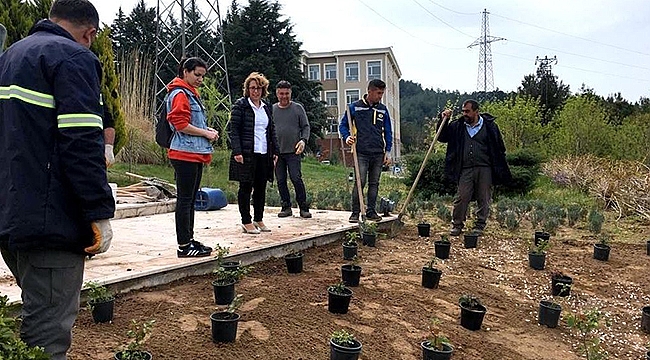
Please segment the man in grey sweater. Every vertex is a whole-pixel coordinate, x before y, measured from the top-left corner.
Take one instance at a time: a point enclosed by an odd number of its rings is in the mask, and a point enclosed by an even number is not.
[[[301,172],[301,157],[310,135],[310,127],[303,105],[291,101],[291,85],[288,81],[282,80],[276,86],[276,95],[279,102],[273,105],[273,118],[280,152],[275,169],[282,206],[282,210],[278,213],[278,217],[287,217],[292,216],[291,200],[287,183],[287,171],[296,193],[296,201],[300,209],[300,217],[312,218],[306,200],[306,191]]]

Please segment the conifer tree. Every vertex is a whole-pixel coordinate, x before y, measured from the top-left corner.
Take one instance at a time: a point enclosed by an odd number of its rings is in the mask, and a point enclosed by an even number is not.
[[[119,93],[119,79],[116,72],[112,43],[110,39],[110,28],[106,25],[98,34],[95,40],[92,44],[91,49],[98,57],[102,68],[101,91],[104,102],[107,106],[115,123],[115,127],[116,137],[114,145],[114,151],[116,155],[124,144],[126,140],[125,133],[124,117],[121,110],[121,97]]]

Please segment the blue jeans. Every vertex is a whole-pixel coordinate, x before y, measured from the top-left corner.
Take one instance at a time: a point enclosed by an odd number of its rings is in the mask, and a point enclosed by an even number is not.
[[[197,193],[199,189],[202,176],[203,163],[198,163],[171,159],[170,161],[175,170],[175,174],[177,190],[177,200],[175,212],[175,219],[177,242],[180,245],[188,244],[193,238],[193,232],[195,212],[195,204]]]
[[[384,153],[367,155],[358,153],[357,155],[359,166],[359,171],[361,179],[361,187],[364,188],[367,182],[368,184],[366,208],[367,206],[366,214],[372,214],[377,213],[375,209],[381,171],[384,159]],[[356,182],[355,182],[352,194],[352,213],[360,213],[360,205]]]
[[[275,171],[278,185],[278,189],[281,200],[282,208],[291,208],[291,202],[290,195],[287,183],[287,170],[296,193],[296,202],[301,210],[308,210],[308,207],[306,203],[306,191],[301,172],[301,155],[296,155],[294,152],[289,154],[281,154],[278,158]]]

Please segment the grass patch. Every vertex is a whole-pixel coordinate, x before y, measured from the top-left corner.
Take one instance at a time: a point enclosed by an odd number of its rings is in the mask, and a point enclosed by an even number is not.
[[[548,176],[541,175],[537,178],[533,190],[525,196],[525,199],[532,200],[540,200],[546,203],[555,204],[566,207],[571,204],[578,204],[588,209],[596,207],[597,203],[596,199],[592,197],[588,194],[582,191],[568,187],[561,187],[554,183]]]

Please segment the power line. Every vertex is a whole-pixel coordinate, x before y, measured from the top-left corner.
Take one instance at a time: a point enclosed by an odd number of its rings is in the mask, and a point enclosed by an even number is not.
[[[615,45],[609,44],[595,40],[590,39],[574,35],[551,29],[547,28],[537,25],[521,21],[521,20],[514,19],[504,16],[492,13],[492,15],[507,20],[515,22],[537,28],[543,30],[574,38],[604,46],[626,51],[642,55],[650,56],[650,54],[622,47]]]
[[[422,5],[416,0],[412,0],[433,17],[447,26],[463,35],[467,36],[471,38],[475,37],[462,31],[449,24],[434,14]]]
[[[552,51],[565,54],[584,58],[603,62],[608,63],[624,66],[628,67],[641,69],[646,70],[650,70],[650,68],[634,65],[608,60],[601,59],[589,56],[560,50],[532,44],[515,40],[509,39],[508,41],[524,45],[533,47]]]
[[[643,82],[650,82],[650,79],[644,79],[633,77],[631,77],[603,72],[576,67],[565,65],[556,64],[557,68],[558,67],[571,69],[586,72],[609,76],[614,77],[625,79],[637,80]],[[527,62],[530,62],[530,58],[526,58],[521,56],[515,55],[499,52],[492,52],[497,55],[504,56],[520,60]]]
[[[432,46],[444,49],[451,50],[460,50],[460,48],[452,48],[432,43],[431,43],[416,36],[400,27],[379,13],[374,9],[365,3],[361,0],[357,0],[370,10],[396,28],[407,34],[412,37],[423,42]]]
[[[446,10],[457,14],[464,15],[477,15],[481,13],[468,13],[456,11],[452,9],[446,7],[435,2],[431,0],[428,1],[431,2],[431,3]]]

